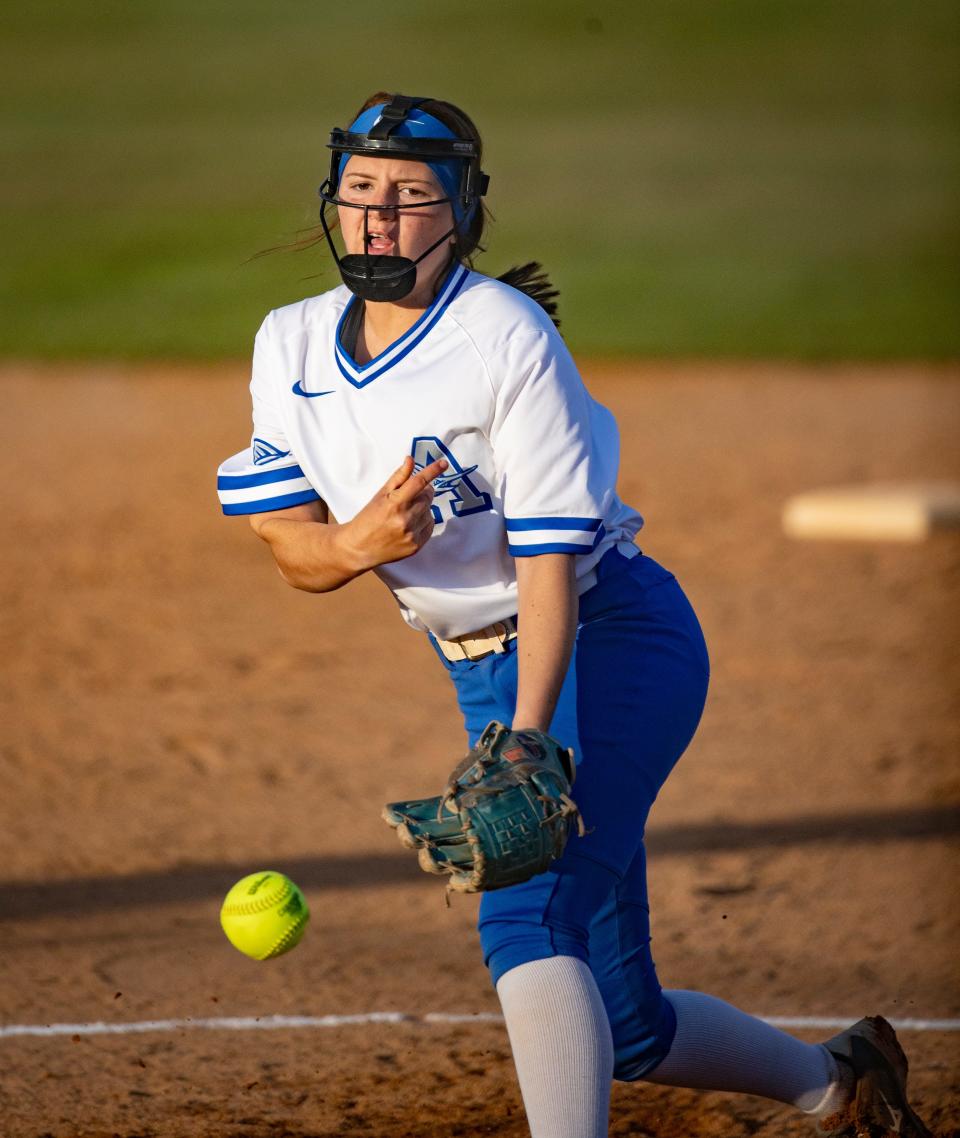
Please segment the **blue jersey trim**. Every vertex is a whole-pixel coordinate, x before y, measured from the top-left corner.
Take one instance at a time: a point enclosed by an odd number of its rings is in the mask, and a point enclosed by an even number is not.
[[[606,532],[605,527],[601,524],[592,542],[588,545],[559,542],[549,542],[530,545],[513,545],[508,542],[508,553],[514,557],[530,556],[547,553],[582,554],[591,552],[596,549]]]
[[[579,554],[590,553],[594,546],[578,545],[557,542],[532,545],[513,546],[508,544],[508,553],[514,557],[530,556],[548,553]]]
[[[243,489],[256,486],[266,485],[282,481],[304,477],[303,469],[298,465],[244,475],[219,475],[217,481],[217,488],[226,490]]]
[[[320,499],[319,493],[310,489],[256,501],[222,504],[222,512],[226,515],[240,515],[278,510]]]
[[[342,313],[336,329],[334,344],[335,359],[342,376],[356,388],[362,388],[383,374],[399,362],[419,344],[435,325],[461,289],[469,274],[469,269],[460,265],[452,274],[447,284],[431,305],[405,334],[367,364],[359,365],[342,346],[341,329],[348,313],[358,298],[352,298]]]
[[[548,530],[577,530],[593,532],[601,528],[602,518],[550,517],[536,517],[519,519],[505,518],[505,528],[509,531]]]

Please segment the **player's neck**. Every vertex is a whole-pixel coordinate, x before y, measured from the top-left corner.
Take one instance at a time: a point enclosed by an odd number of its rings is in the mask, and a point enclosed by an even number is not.
[[[357,338],[354,355],[356,363],[362,365],[377,357],[411,328],[429,306],[429,301],[422,306],[410,307],[387,303],[378,303],[365,301],[363,318]]]
[[[354,353],[355,361],[362,366],[385,351],[408,331],[431,305],[447,279],[454,263],[449,261],[430,276],[419,274],[417,284],[413,291],[400,302],[379,302],[365,301],[361,325],[357,337]]]

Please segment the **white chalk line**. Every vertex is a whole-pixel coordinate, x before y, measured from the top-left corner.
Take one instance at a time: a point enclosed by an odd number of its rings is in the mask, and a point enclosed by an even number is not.
[[[504,1023],[500,1013],[429,1013],[419,1016],[396,1012],[371,1012],[350,1015],[300,1016],[275,1015],[254,1017],[205,1017],[119,1022],[24,1024],[0,1025],[0,1038],[25,1037],[123,1035],[199,1030],[254,1031],[300,1029],[329,1029],[356,1025],[399,1024],[449,1025],[475,1023]],[[842,1030],[855,1021],[854,1017],[844,1018],[817,1016],[760,1016],[764,1021],[778,1028]],[[914,1018],[891,1018],[890,1022],[897,1031],[952,1032],[960,1031],[960,1019]]]

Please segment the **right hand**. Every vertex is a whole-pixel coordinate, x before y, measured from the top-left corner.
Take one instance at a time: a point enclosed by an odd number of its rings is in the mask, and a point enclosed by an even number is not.
[[[414,458],[407,456],[369,503],[350,521],[341,527],[341,535],[362,570],[412,556],[429,540],[435,524],[431,509],[434,493],[433,482],[449,465],[445,459],[438,459],[420,471],[414,471]]]

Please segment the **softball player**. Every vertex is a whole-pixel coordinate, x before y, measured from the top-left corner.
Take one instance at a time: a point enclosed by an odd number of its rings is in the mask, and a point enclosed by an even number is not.
[[[254,427],[251,446],[222,464],[217,485],[225,514],[247,514],[291,586],[328,592],[371,570],[391,589],[407,622],[428,635],[455,688],[472,744],[490,719],[546,731],[575,749],[579,763],[575,796],[591,831],[572,841],[548,873],[482,897],[479,923],[481,946],[501,1001],[533,1138],[597,1138],[606,1134],[611,1079],[747,1092],[792,1104],[817,1119],[820,1133],[840,1138],[872,1124],[886,1134],[921,1136],[929,1133],[905,1101],[906,1062],[890,1027],[879,1017],[865,1020],[823,1045],[808,1045],[706,994],[661,990],[651,956],[643,830],[653,800],[697,728],[707,691],[708,659],[699,625],[675,578],[633,544],[643,519],[617,496],[618,434],[612,415],[589,396],[551,319],[548,288],[529,266],[506,276],[519,287],[478,274],[470,265],[484,228],[481,140],[470,118],[450,103],[382,94],[370,98],[348,130],[333,130],[320,219],[344,285],[268,314],[256,338],[251,385]],[[328,211],[335,211],[344,251],[336,250]]]

